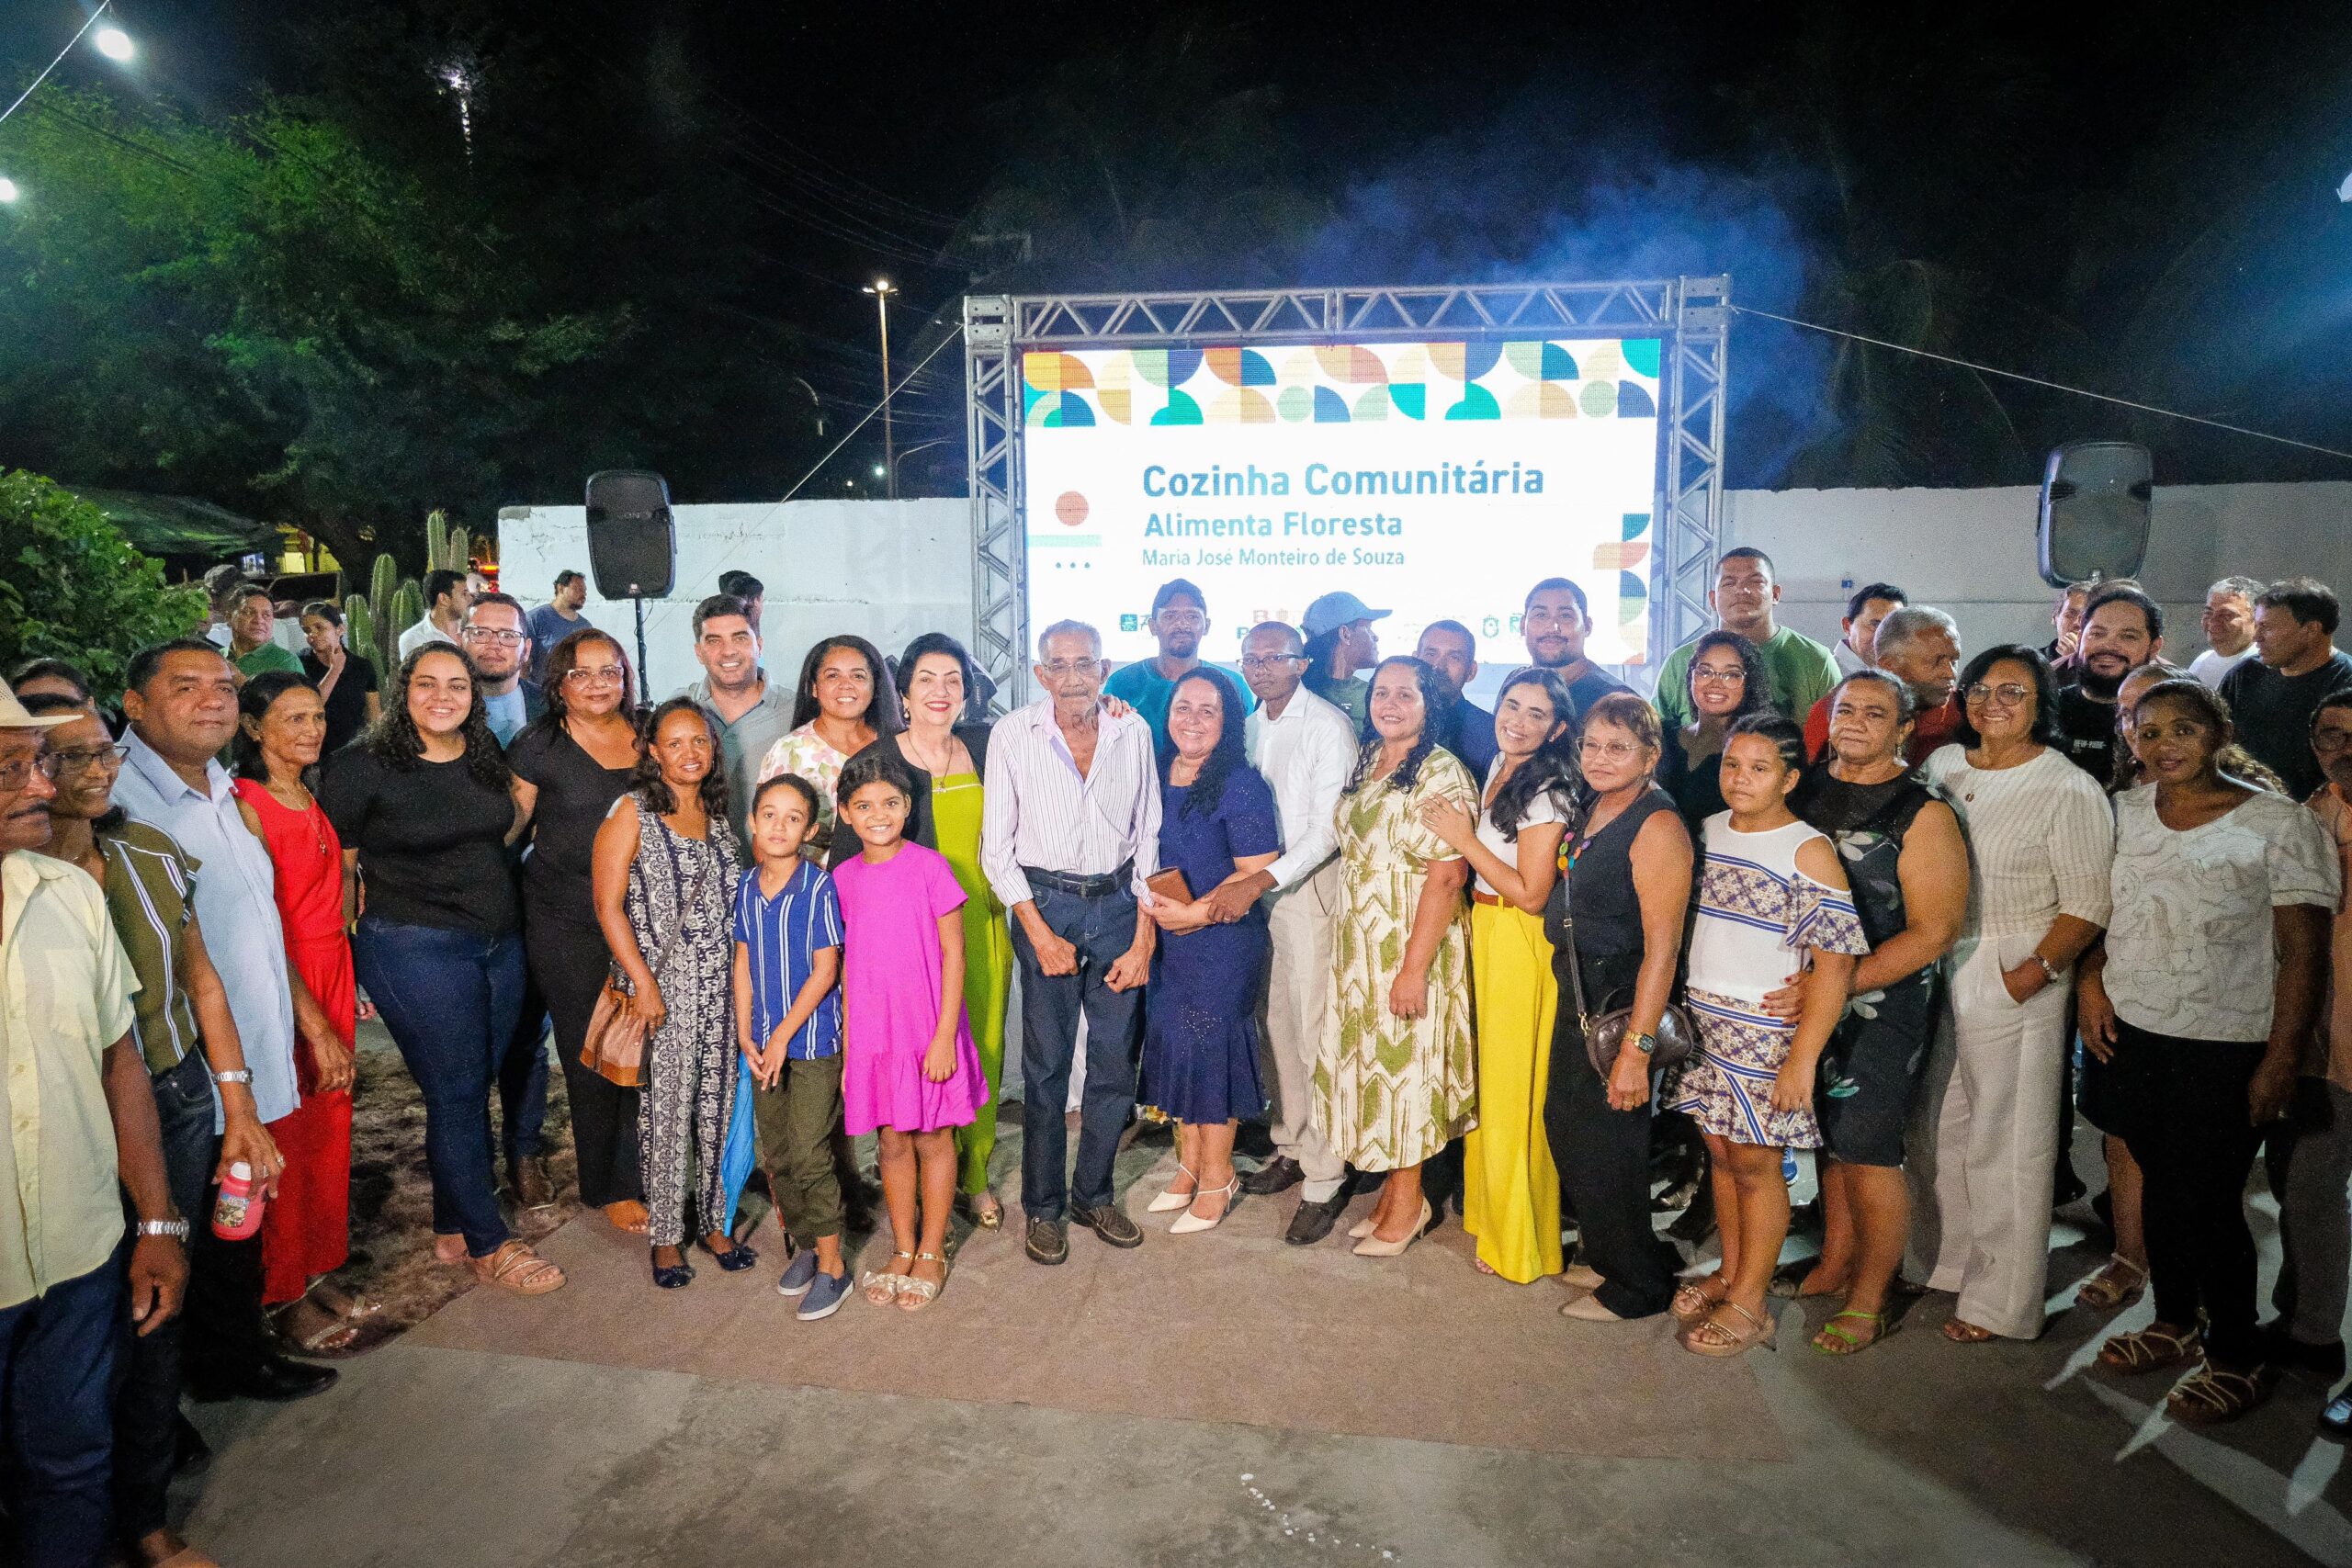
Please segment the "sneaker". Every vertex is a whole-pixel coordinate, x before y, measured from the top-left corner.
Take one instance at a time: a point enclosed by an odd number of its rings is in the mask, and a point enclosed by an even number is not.
[[[1095,1207],[1072,1205],[1070,1217],[1092,1231],[1107,1245],[1121,1248],[1131,1248],[1140,1246],[1144,1236],[1139,1228],[1114,1202]]]
[[[787,1298],[797,1298],[809,1292],[819,1274],[818,1253],[811,1247],[796,1253],[783,1272],[776,1288],[779,1294]]]
[[[841,1307],[852,1290],[849,1273],[845,1270],[839,1277],[814,1270],[812,1280],[802,1288],[808,1292],[795,1314],[799,1321],[814,1321],[830,1315]],[[814,1259],[813,1252],[800,1255]]]

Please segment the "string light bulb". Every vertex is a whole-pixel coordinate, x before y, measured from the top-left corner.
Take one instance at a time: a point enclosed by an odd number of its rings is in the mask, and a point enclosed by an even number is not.
[[[0,204],[12,204],[17,200],[21,193],[20,188],[14,181],[4,176],[0,176]]]
[[[119,28],[109,26],[100,29],[95,34],[93,41],[97,50],[108,59],[120,62],[131,60],[136,51],[132,39]]]

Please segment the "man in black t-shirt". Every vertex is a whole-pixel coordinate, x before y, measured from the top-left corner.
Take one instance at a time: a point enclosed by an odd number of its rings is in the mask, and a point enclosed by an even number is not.
[[[2061,689],[2056,711],[2065,755],[2105,786],[2112,774],[2119,687],[2130,672],[2157,657],[2163,643],[2163,609],[2137,588],[2111,583],[2095,592],[2087,601],[2074,671],[2076,679]]]
[[[1569,693],[1573,716],[1577,718],[1602,696],[1630,689],[1587,659],[1584,645],[1592,626],[1584,591],[1569,579],[1547,578],[1531,589],[1523,605],[1521,626],[1532,665],[1548,670],[1559,677]]]
[[[2239,744],[2280,776],[2296,800],[2307,798],[2325,781],[2310,743],[2311,720],[2324,697],[2352,687],[2352,659],[2333,647],[2333,635],[2339,622],[2338,600],[2328,587],[2306,577],[2274,582],[2255,600],[2256,659],[2242,663],[2225,677],[2219,691],[2231,710]]]

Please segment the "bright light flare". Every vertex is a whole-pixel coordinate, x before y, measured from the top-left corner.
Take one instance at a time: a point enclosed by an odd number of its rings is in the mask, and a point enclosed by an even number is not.
[[[109,26],[99,29],[94,35],[93,41],[97,50],[108,59],[120,62],[131,60],[136,51],[132,39],[120,28]]]
[[[877,479],[886,477],[886,468],[881,465],[877,464],[873,467],[873,476]]]
[[[16,202],[20,197],[20,188],[14,181],[4,176],[0,176],[0,204],[8,204]]]

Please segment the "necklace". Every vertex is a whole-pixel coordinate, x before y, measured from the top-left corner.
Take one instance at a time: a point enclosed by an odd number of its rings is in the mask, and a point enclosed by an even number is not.
[[[921,767],[936,780],[948,775],[954,762],[956,741],[952,730],[946,734],[944,743],[935,756],[926,753],[917,742],[916,731],[910,728],[899,735],[900,748]]]

